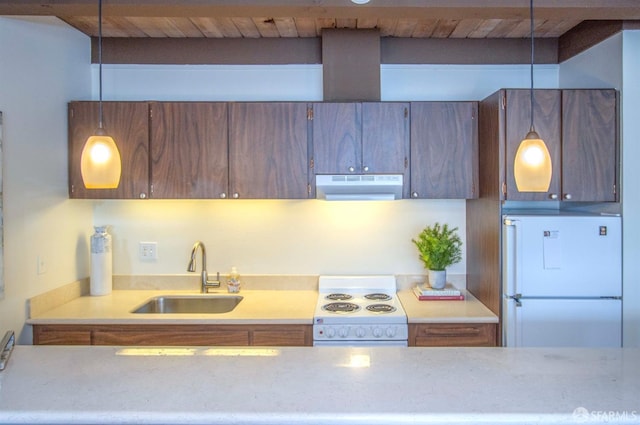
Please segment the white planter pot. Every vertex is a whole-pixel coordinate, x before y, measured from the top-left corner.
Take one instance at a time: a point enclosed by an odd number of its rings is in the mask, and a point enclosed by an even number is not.
[[[446,284],[446,270],[428,270],[428,281],[430,286],[435,289],[443,289]]]

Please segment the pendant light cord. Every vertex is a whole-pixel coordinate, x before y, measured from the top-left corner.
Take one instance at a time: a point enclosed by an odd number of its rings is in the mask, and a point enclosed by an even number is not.
[[[98,0],[98,49],[99,71],[99,128],[103,130],[103,116],[102,93],[102,0]]]
[[[534,133],[534,76],[533,72],[534,62],[534,27],[533,4],[533,0],[530,0],[530,56],[531,54],[530,63],[530,119],[531,117],[530,126],[530,131]]]

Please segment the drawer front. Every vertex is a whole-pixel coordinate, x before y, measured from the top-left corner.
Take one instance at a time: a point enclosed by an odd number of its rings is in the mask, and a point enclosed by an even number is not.
[[[128,345],[151,346],[247,346],[249,341],[248,332],[244,330],[232,331],[213,331],[209,332],[193,331],[170,332],[164,331],[106,331],[96,330],[93,335],[93,339],[94,345]]]
[[[438,323],[434,324],[414,324],[409,326],[409,340],[416,346],[431,346],[435,347],[442,346],[458,347],[489,346],[496,346],[497,342],[497,325],[489,323]]]

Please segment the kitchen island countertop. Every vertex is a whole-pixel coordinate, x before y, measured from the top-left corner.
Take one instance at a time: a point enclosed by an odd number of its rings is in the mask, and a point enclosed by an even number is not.
[[[581,423],[640,424],[640,349],[560,349],[348,347],[282,348],[235,348],[175,347],[171,348],[16,346],[6,369],[0,373],[0,423],[29,424],[89,423],[150,424],[277,424],[281,425],[350,424],[577,424]]]

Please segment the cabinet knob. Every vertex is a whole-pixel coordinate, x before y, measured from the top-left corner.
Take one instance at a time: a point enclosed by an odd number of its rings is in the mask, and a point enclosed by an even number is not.
[[[236,193],[232,193],[234,194],[232,195],[234,199],[238,199],[239,197],[239,193],[235,192]]]
[[[554,193],[550,194],[549,195],[549,199],[554,200],[558,199],[558,195]]]
[[[573,199],[572,198],[572,195],[569,193],[565,194],[564,195],[564,199],[569,200]]]
[[[369,167],[368,166],[364,166],[363,169],[363,171],[367,172],[369,171]]]
[[[219,197],[222,199],[225,199],[227,196],[225,192],[221,192],[223,193],[220,193]]]
[[[145,199],[147,198],[147,194],[143,192],[139,194],[139,198],[141,199]]]
[[[356,169],[352,166],[351,165],[348,169],[349,172],[354,172],[355,170]]]
[[[419,196],[417,192],[415,192],[415,191],[411,193],[411,197],[414,198],[418,198],[418,196]]]

